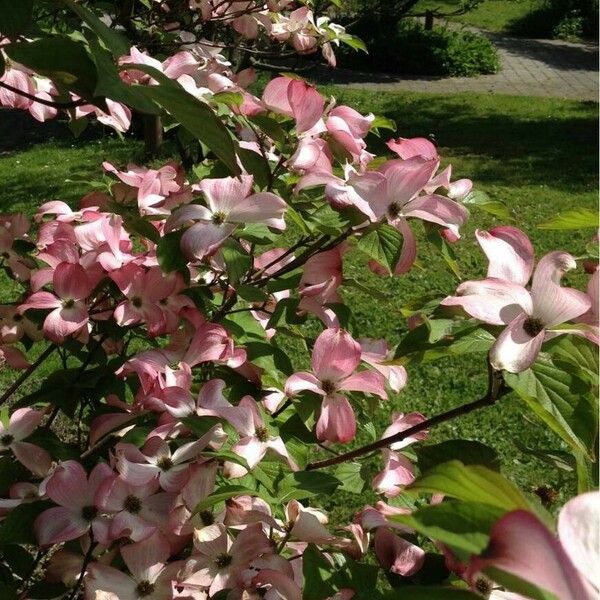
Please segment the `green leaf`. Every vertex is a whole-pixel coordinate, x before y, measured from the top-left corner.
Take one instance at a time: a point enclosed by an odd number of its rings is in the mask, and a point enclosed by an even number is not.
[[[254,182],[262,189],[267,187],[271,179],[271,169],[269,164],[263,155],[252,150],[244,148],[238,148],[238,155],[242,164],[247,172],[254,176]]]
[[[8,583],[0,582],[0,597],[3,600],[18,600],[19,596],[15,588],[11,587]],[[29,596],[30,598],[34,598],[33,596]]]
[[[207,509],[221,502],[224,502],[229,499],[238,496],[246,495],[253,496],[259,496],[258,492],[244,486],[227,484],[218,488],[197,504],[193,512],[194,514]]]
[[[411,514],[392,516],[391,520],[402,523],[433,540],[447,544],[462,560],[466,560],[473,554],[479,555],[488,545],[490,532],[493,525],[506,511],[495,506],[474,502],[445,501],[437,505],[424,506]]]
[[[111,52],[115,58],[117,58],[129,52],[129,43],[126,38],[116,31],[110,28],[106,25],[90,10],[81,4],[77,3],[73,0],[62,0],[68,7],[82,19]]]
[[[371,124],[371,130],[388,129],[386,130],[396,131],[397,127],[395,121],[386,117],[377,115],[374,119]]]
[[[161,72],[145,65],[135,65],[135,68],[141,70],[160,82],[160,85],[140,87],[147,96],[156,102],[168,112],[197,139],[211,149],[215,154],[229,169],[234,175],[242,173],[236,158],[236,147],[230,133],[224,124],[210,107],[187,92],[177,83],[164,76]]]
[[[276,142],[280,143],[284,143],[286,138],[286,134],[278,121],[271,117],[263,115],[257,115],[249,117],[249,121],[255,125],[270,138]]]
[[[115,101],[121,102],[138,111],[145,114],[160,114],[161,110],[155,103],[144,94],[142,89],[124,83],[119,76],[119,70],[110,52],[102,47],[97,39],[88,39],[88,46],[98,74],[98,81],[94,92],[95,96],[107,97]],[[87,124],[86,119],[80,120]]]
[[[344,278],[342,284],[344,286],[353,288],[361,292],[366,294],[370,297],[380,300],[390,300],[390,295],[374,287],[368,286],[353,278]]]
[[[573,455],[567,452],[560,450],[543,450],[530,448],[522,444],[517,440],[513,440],[515,445],[522,453],[533,456],[539,460],[548,464],[555,468],[568,472],[573,472],[576,468],[576,461]]]
[[[201,455],[210,457],[220,461],[225,461],[232,462],[241,466],[248,471],[252,471],[251,470],[246,460],[241,456],[230,451],[220,450],[222,451],[203,451]]]
[[[398,230],[391,226],[386,224],[382,224],[372,229],[362,236],[358,243],[358,248],[370,257],[383,266],[391,273],[393,273],[401,255],[403,240],[402,236]]]
[[[245,349],[247,353],[248,360],[257,366],[265,370],[268,374],[272,375],[277,371],[289,376],[294,372],[294,370],[288,355],[282,350],[273,344],[266,342],[253,341],[245,343]]]
[[[458,280],[461,280],[461,275],[456,255],[452,246],[442,236],[438,228],[427,224],[425,226],[428,240],[431,244],[441,255],[448,267]]]
[[[194,414],[181,419],[182,423],[192,431],[197,438],[201,438],[204,435],[217,424],[221,422],[219,418],[210,416],[201,416]]]
[[[383,600],[477,600],[481,600],[481,596],[475,594],[465,589],[454,587],[412,586],[404,586],[400,592],[394,591],[384,595]]]
[[[547,355],[541,354],[531,368],[519,374],[505,373],[505,381],[525,402],[532,411],[551,429],[556,433],[574,450],[583,453],[591,459],[593,458],[593,448],[598,430],[598,404],[596,394],[592,392],[590,384],[579,376],[560,367]]]
[[[226,264],[226,268],[230,283],[234,285],[247,273],[251,266],[252,261],[248,254],[237,240],[230,238],[221,245],[221,251]]]
[[[128,231],[135,233],[141,237],[149,240],[156,244],[158,244],[161,240],[160,232],[148,221],[139,215],[131,214],[126,214],[124,217],[124,223]]]
[[[249,285],[243,285],[241,284],[236,286],[236,290],[238,297],[249,302],[254,303],[259,303],[267,301],[269,297],[262,289],[256,288]]]
[[[462,203],[468,206],[474,206],[501,219],[505,222],[509,222],[514,221],[514,216],[512,212],[506,204],[500,201],[492,200],[487,193],[479,190],[476,190],[469,193],[462,201]]]
[[[568,230],[592,228],[593,229],[598,229],[598,213],[594,210],[586,208],[580,208],[562,213],[547,221],[536,226],[542,229]]]
[[[25,503],[20,505],[10,511],[0,524],[0,544],[27,544],[36,545],[37,541],[33,531],[33,523],[39,514],[50,507],[51,503],[44,501],[37,501],[39,502]]]
[[[0,33],[5,36],[12,38],[17,36],[25,32],[31,23],[33,7],[33,0],[0,0]]]
[[[407,489],[419,492],[440,493],[463,501],[481,503],[507,510],[530,509],[530,505],[515,485],[500,474],[485,467],[477,465],[465,465],[459,461],[453,460],[436,466],[423,474],[411,485]]]
[[[560,600],[557,596],[540,588],[533,584],[505,571],[492,567],[483,570],[492,580],[506,588],[508,590],[517,593],[522,594],[527,598],[534,600]]]
[[[184,231],[176,231],[167,234],[159,240],[156,251],[158,263],[163,272],[168,273],[174,271],[183,271],[187,270],[187,261],[180,247],[181,238]]]
[[[86,51],[84,44],[72,40],[66,37],[55,36],[36,40],[32,42],[26,42],[14,43],[3,46],[3,50],[11,59],[28,67],[39,74],[50,78],[53,82],[62,85],[84,97],[88,98],[93,97],[97,82],[97,74],[95,66]]]
[[[588,340],[584,338],[574,335],[561,335],[549,341],[544,347],[545,352],[551,355],[554,363],[564,368],[575,369],[576,374],[585,379],[593,386],[598,385],[598,380],[599,360],[597,346]]]
[[[302,557],[302,564],[304,583],[302,594],[303,600],[322,600],[333,595],[336,591],[331,582],[334,574],[331,563],[327,560],[314,544],[309,544],[304,551]]]
[[[341,483],[339,489],[345,491],[356,494],[360,494],[363,492],[365,485],[365,480],[362,473],[363,467],[361,463],[350,462],[339,465],[335,471],[335,476]]]
[[[418,445],[414,447],[414,451],[417,456],[418,465],[421,472],[426,472],[438,465],[453,460],[459,460],[465,465],[482,465],[487,467],[496,471],[500,469],[500,462],[496,450],[477,441],[458,439],[454,440],[448,440],[437,444],[427,445]]]
[[[328,495],[333,494],[340,485],[340,481],[335,477],[329,474],[317,471],[299,471],[290,473],[283,478],[279,485],[279,495],[281,502],[286,502],[293,499],[300,500],[322,494]]]

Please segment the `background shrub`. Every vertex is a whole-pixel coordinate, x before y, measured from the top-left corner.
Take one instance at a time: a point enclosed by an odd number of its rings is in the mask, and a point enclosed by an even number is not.
[[[442,27],[435,27],[431,30],[427,30],[418,22],[406,19],[394,26],[386,25],[377,18],[363,18],[355,26],[352,32],[364,40],[369,50],[369,54],[344,52],[340,59],[340,66],[354,69],[401,74],[471,76],[498,72],[500,65],[496,50],[492,43],[484,36],[467,31],[452,31]]]

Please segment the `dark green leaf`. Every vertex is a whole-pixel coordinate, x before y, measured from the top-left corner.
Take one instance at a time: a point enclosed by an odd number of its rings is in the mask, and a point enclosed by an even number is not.
[[[242,284],[236,286],[236,290],[238,297],[249,302],[254,303],[261,303],[266,301],[270,297],[263,290],[249,285],[240,285]]]
[[[50,583],[47,581],[42,581],[35,584],[29,588],[27,598],[33,600],[50,600],[52,599],[63,598],[69,589],[63,583]]]
[[[493,525],[506,511],[502,508],[474,502],[445,501],[437,505],[425,506],[410,514],[391,517],[393,521],[402,523],[435,541],[441,542],[448,546],[463,560],[467,560],[473,554],[479,555],[488,545],[490,532]]]
[[[268,186],[271,179],[271,170],[269,164],[263,155],[252,150],[244,148],[239,148],[238,155],[246,171],[250,174],[254,176],[254,181],[262,190]]]
[[[124,217],[124,223],[128,231],[136,234],[157,244],[162,240],[159,232],[150,222],[138,215],[130,214],[126,214]]]
[[[339,489],[356,494],[360,494],[363,492],[365,485],[365,479],[363,473],[363,466],[361,463],[349,462],[339,465],[335,471],[335,476],[341,483]]]
[[[372,259],[383,266],[391,273],[393,273],[401,255],[403,240],[402,236],[398,230],[391,226],[386,224],[381,224],[372,229],[362,236],[358,243],[358,248],[364,252]]]
[[[97,82],[97,72],[94,64],[88,55],[83,44],[64,37],[54,36],[56,37],[44,38],[29,42],[14,43],[3,46],[3,51],[12,59],[28,67],[39,74],[48,77],[55,83],[60,84],[86,98],[92,98]]]
[[[0,582],[0,597],[3,600],[18,600],[19,596],[16,590],[16,585],[13,589],[9,584],[4,582]],[[34,597],[28,596],[32,598]]]
[[[452,246],[442,236],[438,228],[430,225],[426,225],[427,239],[431,244],[441,255],[448,267],[451,273],[459,280],[461,279],[461,275],[456,255]]]
[[[245,347],[249,361],[262,368],[268,373],[272,375],[274,371],[278,371],[286,375],[291,375],[294,371],[291,361],[286,353],[272,343],[254,341],[245,343]]]
[[[479,442],[469,440],[458,439],[454,440],[448,440],[437,444],[429,445],[418,445],[413,448],[417,456],[419,469],[423,472],[425,472],[440,464],[453,460],[459,460],[465,465],[482,465],[495,470],[499,470],[500,466],[499,458],[497,453],[494,449]]]
[[[283,143],[287,135],[279,123],[279,122],[272,118],[264,115],[256,115],[249,117],[249,120],[261,130],[265,134],[276,142]]]
[[[491,199],[487,193],[479,190],[476,190],[469,193],[462,201],[462,203],[468,206],[474,206],[482,210],[499,218],[504,222],[514,221],[514,217],[511,211],[506,204],[500,201]]]
[[[50,507],[51,503],[47,502],[35,502],[31,503],[24,503],[11,510],[0,524],[0,544],[27,544],[36,545],[37,541],[33,532],[33,523],[39,514]]]
[[[23,579],[31,574],[35,565],[33,556],[23,547],[19,545],[6,545],[1,549],[0,556],[2,561],[9,565],[11,571]]]
[[[390,299],[390,295],[374,287],[369,286],[364,284],[353,278],[344,278],[342,284],[344,286],[353,288],[367,295],[371,298],[388,301]]]
[[[228,277],[231,284],[235,284],[247,273],[251,266],[252,261],[248,254],[237,240],[230,238],[225,241],[221,247],[221,251],[226,264]]]
[[[555,217],[543,223],[538,225],[538,228],[544,229],[573,230],[590,228],[594,229],[598,229],[598,213],[594,210],[586,208],[579,208],[562,213]]]
[[[193,512],[197,513],[206,509],[210,508],[216,504],[223,502],[231,498],[244,495],[255,496],[259,495],[257,491],[240,485],[223,485],[198,503]]]
[[[241,171],[236,158],[236,148],[232,137],[224,124],[210,107],[187,92],[177,83],[169,79],[156,69],[141,64],[134,67],[145,72],[158,81],[160,85],[142,87],[143,92],[161,106],[168,112],[197,139],[213,151],[229,169],[233,174],[238,175]]]
[[[507,510],[530,509],[529,503],[514,484],[497,472],[478,465],[465,465],[459,461],[453,460],[438,465],[421,475],[408,489],[419,492],[440,493],[463,501],[481,503]]]
[[[589,384],[578,376],[559,367],[549,356],[541,354],[531,368],[519,374],[505,373],[505,382],[517,392],[533,412],[568,444],[574,450],[582,452],[591,458],[593,454],[593,448],[598,430],[598,405],[596,395]]]
[[[317,548],[314,544],[309,544],[303,553],[302,558],[302,563],[304,582],[302,594],[303,600],[322,600],[333,595],[336,591],[332,584],[333,571],[330,563]]]
[[[182,423],[192,431],[197,438],[200,438],[206,434],[216,425],[221,422],[219,418],[210,416],[201,416],[194,414],[181,419]]]
[[[540,588],[533,584],[505,571],[491,567],[484,571],[492,579],[499,584],[503,586],[508,590],[517,593],[522,594],[527,598],[534,600],[560,600],[557,596]]]
[[[463,588],[449,587],[413,586],[407,586],[402,588],[401,592],[396,591],[386,594],[382,600],[481,600],[481,597]]]
[[[73,0],[62,0],[68,7],[82,19],[111,52],[115,58],[117,58],[128,53],[130,45],[126,38],[116,31],[110,28],[106,25],[90,10],[81,4],[77,3]]]
[[[544,450],[529,448],[522,444],[518,440],[514,440],[515,446],[522,452],[548,464],[555,468],[568,472],[573,472],[576,468],[576,461],[573,455],[567,452],[559,450]]]
[[[183,271],[187,270],[187,261],[181,249],[180,244],[183,231],[177,231],[166,234],[159,240],[156,251],[158,264],[165,273],[176,271]]]
[[[0,33],[4,36],[11,38],[16,37],[26,31],[31,22],[33,6],[33,0],[0,0]]]
[[[322,494],[328,495],[333,494],[340,484],[340,481],[335,477],[329,474],[317,471],[300,471],[286,475],[279,484],[279,493],[281,502],[286,502],[292,499],[300,500]]]

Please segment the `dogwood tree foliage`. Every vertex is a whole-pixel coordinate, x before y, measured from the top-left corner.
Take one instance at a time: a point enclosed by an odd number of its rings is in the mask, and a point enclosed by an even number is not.
[[[0,265],[13,297],[0,307],[0,358],[14,382],[0,392],[0,517],[1,597],[105,600],[243,598],[295,599],[405,598],[585,600],[598,594],[598,495],[596,491],[598,282],[594,249],[559,250],[537,257],[526,233],[510,224],[475,233],[488,262],[488,272],[408,311],[408,334],[378,339],[353,327],[352,305],[344,303],[344,290],[353,286],[376,302],[379,293],[343,273],[349,254],[380,277],[401,277],[415,266],[419,229],[456,272],[461,230],[472,208],[509,219],[509,213],[442,165],[435,145],[423,138],[388,140],[388,156],[376,157],[367,148],[366,136],[391,124],[337,103],[300,78],[278,74],[258,93],[249,92],[253,70],[235,70],[229,51],[321,53],[333,65],[336,43],[359,44],[306,2],[230,0],[87,2],[0,2],[1,59],[0,103],[44,120],[61,114],[77,127],[91,117],[120,132],[129,129],[132,112],[161,117],[163,126],[202,150],[190,171],[173,161],[159,166],[102,164],[104,179],[73,207],[56,198],[39,205],[32,221],[20,213],[0,216]],[[500,473],[495,450],[475,440],[428,441],[429,432],[438,424],[502,401],[511,388],[523,399],[523,406],[564,441],[563,454],[538,452],[546,461],[560,460],[577,473],[578,493],[553,517],[544,503]],[[390,395],[398,407],[413,365],[451,355],[488,366],[488,389],[443,414],[391,412]],[[355,495],[352,522],[329,521],[321,502],[341,490]],[[590,283],[584,291],[562,284],[564,274],[579,269],[584,258]],[[557,217],[548,227],[595,226],[582,211]],[[387,429],[357,436],[377,411],[386,414]],[[45,379],[35,376],[48,359],[57,366]],[[360,496],[369,487],[379,499],[366,507]],[[375,456],[377,471],[362,468],[365,456]],[[289,357],[292,342],[302,350]]]

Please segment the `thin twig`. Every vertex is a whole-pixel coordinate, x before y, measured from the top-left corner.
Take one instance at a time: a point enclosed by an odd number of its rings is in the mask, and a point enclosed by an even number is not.
[[[493,405],[500,397],[507,393],[507,389],[503,385],[502,373],[494,370],[488,363],[489,377],[488,390],[485,396],[475,401],[455,408],[435,416],[401,432],[343,454],[324,460],[308,464],[305,470],[315,470],[342,463],[382,448],[388,447],[395,442],[399,442],[418,433],[455,418],[467,414],[484,407]]]
[[[63,109],[70,109],[90,103],[87,101],[81,100],[77,100],[66,102],[59,102],[49,101],[23,91],[17,88],[3,82],[0,82],[0,86],[18,95],[38,103],[52,108]]]
[[[0,397],[0,405],[9,399],[12,395],[37,369],[57,348],[56,344],[51,344],[38,358],[35,362],[30,365]]]

